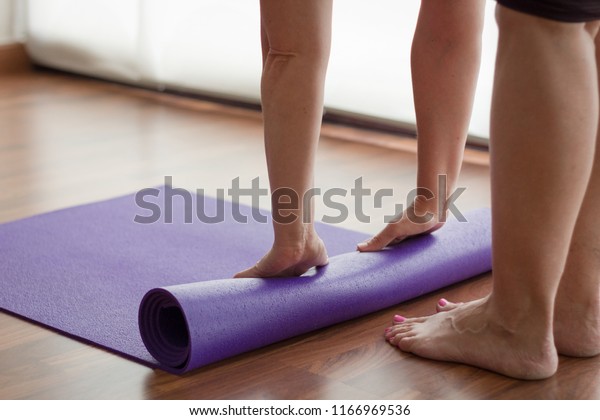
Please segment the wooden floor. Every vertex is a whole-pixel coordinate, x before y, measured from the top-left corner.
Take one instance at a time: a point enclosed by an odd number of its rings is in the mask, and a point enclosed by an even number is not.
[[[548,380],[532,382],[519,381],[471,367],[425,360],[398,351],[385,343],[381,335],[393,315],[416,316],[433,313],[435,302],[442,296],[459,301],[481,297],[490,290],[491,276],[484,276],[371,315],[288,340],[201,369],[180,377],[154,370],[0,312],[0,398],[7,399],[445,399],[455,398],[470,399],[559,399],[600,398],[600,358],[585,359],[561,358],[558,374]],[[133,192],[144,187],[162,184],[165,176],[172,176],[175,185],[190,188],[205,188],[208,192],[229,186],[232,179],[239,176],[243,185],[258,175],[266,185],[260,115],[252,112],[54,73],[40,71],[1,77],[0,85],[0,223],[61,208]],[[326,125],[319,149],[316,179],[320,188],[351,187],[358,176],[371,189],[395,187],[400,197],[414,186],[415,168],[414,140]],[[460,184],[468,188],[456,204],[463,211],[489,204],[489,169],[485,154],[470,151]],[[365,209],[375,220],[369,225],[350,218],[343,226],[374,233],[383,225],[381,216],[390,212],[391,200],[385,210]]]

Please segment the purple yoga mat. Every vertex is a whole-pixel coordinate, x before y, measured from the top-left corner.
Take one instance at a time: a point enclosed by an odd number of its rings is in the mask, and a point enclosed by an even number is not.
[[[271,226],[253,220],[251,207],[239,206],[239,214],[248,216],[247,224],[234,220],[232,203],[201,196],[192,202],[192,211],[200,202],[206,215],[215,215],[218,206],[226,217],[222,223],[203,223],[193,216],[192,223],[183,223],[184,199],[176,196],[173,203],[174,223],[165,223],[164,218],[152,224],[134,223],[135,215],[148,216],[149,212],[138,207],[133,195],[62,210],[0,225],[0,309],[27,318],[88,342],[94,343],[140,362],[176,373],[180,373],[287,338],[381,309],[487,271],[491,268],[490,213],[486,208],[465,214],[468,223],[448,222],[444,228],[430,235],[419,237],[377,253],[356,253],[356,243],[368,236],[331,225],[318,224],[317,228],[331,256],[329,265],[298,278],[262,279],[231,279],[232,274],[254,263],[272,244]],[[164,216],[164,189],[157,189],[158,196],[145,199],[156,204]]]

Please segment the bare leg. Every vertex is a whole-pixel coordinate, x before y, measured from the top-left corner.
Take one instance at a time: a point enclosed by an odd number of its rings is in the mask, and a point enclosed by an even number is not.
[[[600,354],[600,224],[597,219],[598,209],[600,209],[600,130],[597,135],[595,156],[591,175],[575,227],[564,272],[561,279],[555,303],[554,326],[555,342],[558,352],[565,355],[583,357],[594,356]],[[596,34],[596,62],[600,64],[600,36]]]
[[[417,186],[430,191],[434,198],[429,199],[419,196],[410,208],[369,241],[358,245],[359,251],[377,251],[391,243],[396,243],[408,237],[437,229],[443,225],[439,220],[441,216],[437,198],[440,194],[446,197],[454,191],[460,171],[480,62],[481,40],[485,2],[480,0],[459,0],[450,2],[446,0],[422,0],[420,12],[412,47],[412,77],[418,133],[418,161]],[[447,175],[447,191],[438,191],[438,174]]]
[[[556,299],[554,321],[554,329],[555,343],[559,353],[570,356],[584,357],[593,356],[600,354],[600,226],[597,219],[598,210],[600,206],[600,160],[596,154],[594,167],[588,188],[575,229],[566,265],[558,291]]]
[[[272,248],[255,266],[236,274],[236,277],[263,277],[300,275],[312,267],[327,264],[327,254],[324,246],[314,229],[312,218],[306,224],[307,209],[303,209],[302,197],[313,185],[313,173],[315,154],[319,136],[323,105],[323,89],[330,48],[332,0],[261,0],[261,24],[263,55],[263,71],[261,89],[265,136],[265,147],[272,197],[273,214],[282,216],[274,221],[274,243]],[[281,203],[288,199],[288,193],[293,191],[297,198],[297,210],[285,210]],[[274,191],[287,189],[280,201]]]
[[[555,372],[558,360],[552,330],[554,302],[569,244],[590,171],[598,120],[598,99],[593,37],[589,25],[560,23],[538,18],[500,7],[497,15],[500,33],[493,101],[491,131],[494,287],[489,297],[432,316],[399,322],[387,334],[388,339],[401,349],[429,358],[467,363],[518,378],[533,379],[548,377]]]
[[[596,218],[597,210],[600,206],[600,130],[597,134],[595,155],[592,171],[583,202],[576,223],[564,271],[561,278],[555,302],[554,319],[554,338],[557,349],[560,354],[579,357],[588,357],[600,354],[600,226]],[[441,299],[437,306],[437,311],[446,311],[454,309],[462,304],[451,302]],[[600,37],[596,34],[596,62],[600,64]]]

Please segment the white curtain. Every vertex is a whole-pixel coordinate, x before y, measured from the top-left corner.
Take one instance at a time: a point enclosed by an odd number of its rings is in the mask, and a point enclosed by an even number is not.
[[[259,84],[261,60],[259,30],[259,4],[256,0],[29,0],[27,11],[27,46],[32,57],[41,64],[86,74],[159,88],[165,87],[257,102],[259,98]],[[328,109],[363,115],[367,117],[411,124],[415,121],[410,78],[409,54],[420,0],[336,0],[334,4],[333,44],[326,88],[326,105]],[[490,102],[497,34],[493,18],[493,2],[488,0],[487,5],[483,58],[470,133],[475,136],[488,138]]]
[[[6,44],[14,41],[13,33],[13,0],[0,0],[0,44]]]

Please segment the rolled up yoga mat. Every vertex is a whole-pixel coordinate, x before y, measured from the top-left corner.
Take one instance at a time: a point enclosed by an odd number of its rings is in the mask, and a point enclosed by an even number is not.
[[[379,310],[490,270],[491,262],[490,214],[487,208],[465,214],[466,224],[451,220],[438,232],[418,237],[376,253],[357,253],[354,248],[369,235],[319,223],[317,229],[328,247],[330,264],[298,278],[257,279],[231,279],[234,273],[253,264],[272,245],[271,225],[252,216],[254,209],[199,195],[172,198],[172,206],[167,206],[163,187],[144,197],[145,208],[132,195],[58,211],[0,225],[0,309],[34,321],[68,335],[106,348],[145,364],[180,373],[287,338]],[[185,220],[184,208],[204,215],[204,222],[195,216]],[[222,222],[207,223],[208,215],[225,215]],[[160,220],[150,220],[150,210],[161,212]],[[137,214],[148,223],[133,221]]]

